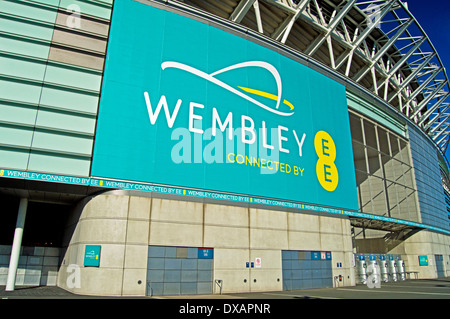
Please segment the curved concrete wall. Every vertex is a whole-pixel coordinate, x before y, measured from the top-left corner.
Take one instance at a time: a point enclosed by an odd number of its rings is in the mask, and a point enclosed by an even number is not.
[[[146,295],[147,257],[149,245],[159,245],[185,247],[205,247],[214,248],[214,279],[223,279],[223,292],[272,291],[282,290],[282,265],[281,250],[332,251],[333,276],[343,274],[345,285],[354,285],[353,266],[353,256],[350,223],[348,219],[260,209],[156,198],[111,194],[101,195],[81,203],[74,213],[68,233],[67,246],[59,273],[58,285],[75,293],[92,295],[141,296]],[[83,267],[84,247],[89,244],[101,245],[100,267]],[[246,262],[260,257],[263,263],[261,268],[250,269],[245,267]],[[342,268],[335,268],[338,262],[342,263]]]

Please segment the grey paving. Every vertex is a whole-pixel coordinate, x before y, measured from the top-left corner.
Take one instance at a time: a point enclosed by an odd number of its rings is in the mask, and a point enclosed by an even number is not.
[[[365,285],[357,285],[353,287],[345,287],[318,289],[267,292],[247,293],[237,293],[217,295],[188,295],[166,296],[142,297],[138,298],[110,297],[108,298],[129,299],[226,299],[236,299],[240,300],[251,299],[352,299],[450,299],[450,277],[438,279],[427,279],[411,280],[388,283],[381,283],[381,288],[370,288]],[[5,286],[0,286],[0,299],[91,299],[100,298],[104,299],[109,297],[97,296],[85,296],[73,294],[65,290],[58,287],[17,287],[13,292],[5,292]]]

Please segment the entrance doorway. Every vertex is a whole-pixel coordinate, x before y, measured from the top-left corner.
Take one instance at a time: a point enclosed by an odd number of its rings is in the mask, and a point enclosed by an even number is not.
[[[442,278],[445,277],[444,265],[443,256],[444,255],[435,255],[435,259],[437,275],[438,278]]]
[[[26,214],[20,253],[15,280],[15,286],[52,286],[56,285],[57,274],[60,264],[60,257],[64,231],[66,220],[69,214],[71,206],[68,205],[29,201]],[[0,198],[3,200],[2,219],[0,223],[0,285],[6,285],[8,276],[10,259],[19,205],[19,200],[15,198],[6,196]]]
[[[318,288],[326,288],[333,287],[331,252],[309,251],[298,251],[282,250],[282,257],[283,285],[283,290],[292,290]]]
[[[213,266],[214,250],[210,248],[186,247],[160,246],[149,246],[148,255],[147,280],[147,289],[146,296],[165,295],[212,294],[213,288]]]

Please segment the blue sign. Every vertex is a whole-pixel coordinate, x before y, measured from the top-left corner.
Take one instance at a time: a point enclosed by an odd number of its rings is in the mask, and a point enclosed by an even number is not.
[[[214,254],[214,250],[211,248],[199,248],[198,251],[198,259],[213,259]]]
[[[200,189],[324,205],[354,210],[358,210],[358,205],[345,86],[294,60],[248,40],[204,23],[133,0],[115,1],[112,19],[101,94],[91,174],[96,177]]]
[[[313,251],[311,253],[311,260],[320,260],[321,258],[321,252]]]
[[[86,245],[85,247],[84,262],[84,266],[89,267],[99,267],[100,257],[101,246],[99,245]]]
[[[326,252],[326,260],[332,260],[332,256],[331,252]]]

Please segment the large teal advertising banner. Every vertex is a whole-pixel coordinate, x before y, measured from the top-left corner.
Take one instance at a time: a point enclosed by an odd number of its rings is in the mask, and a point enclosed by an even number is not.
[[[330,206],[358,210],[356,186],[345,87],[321,74],[277,52],[213,26],[133,0],[115,0],[101,96],[91,175],[97,177],[184,187]]]

